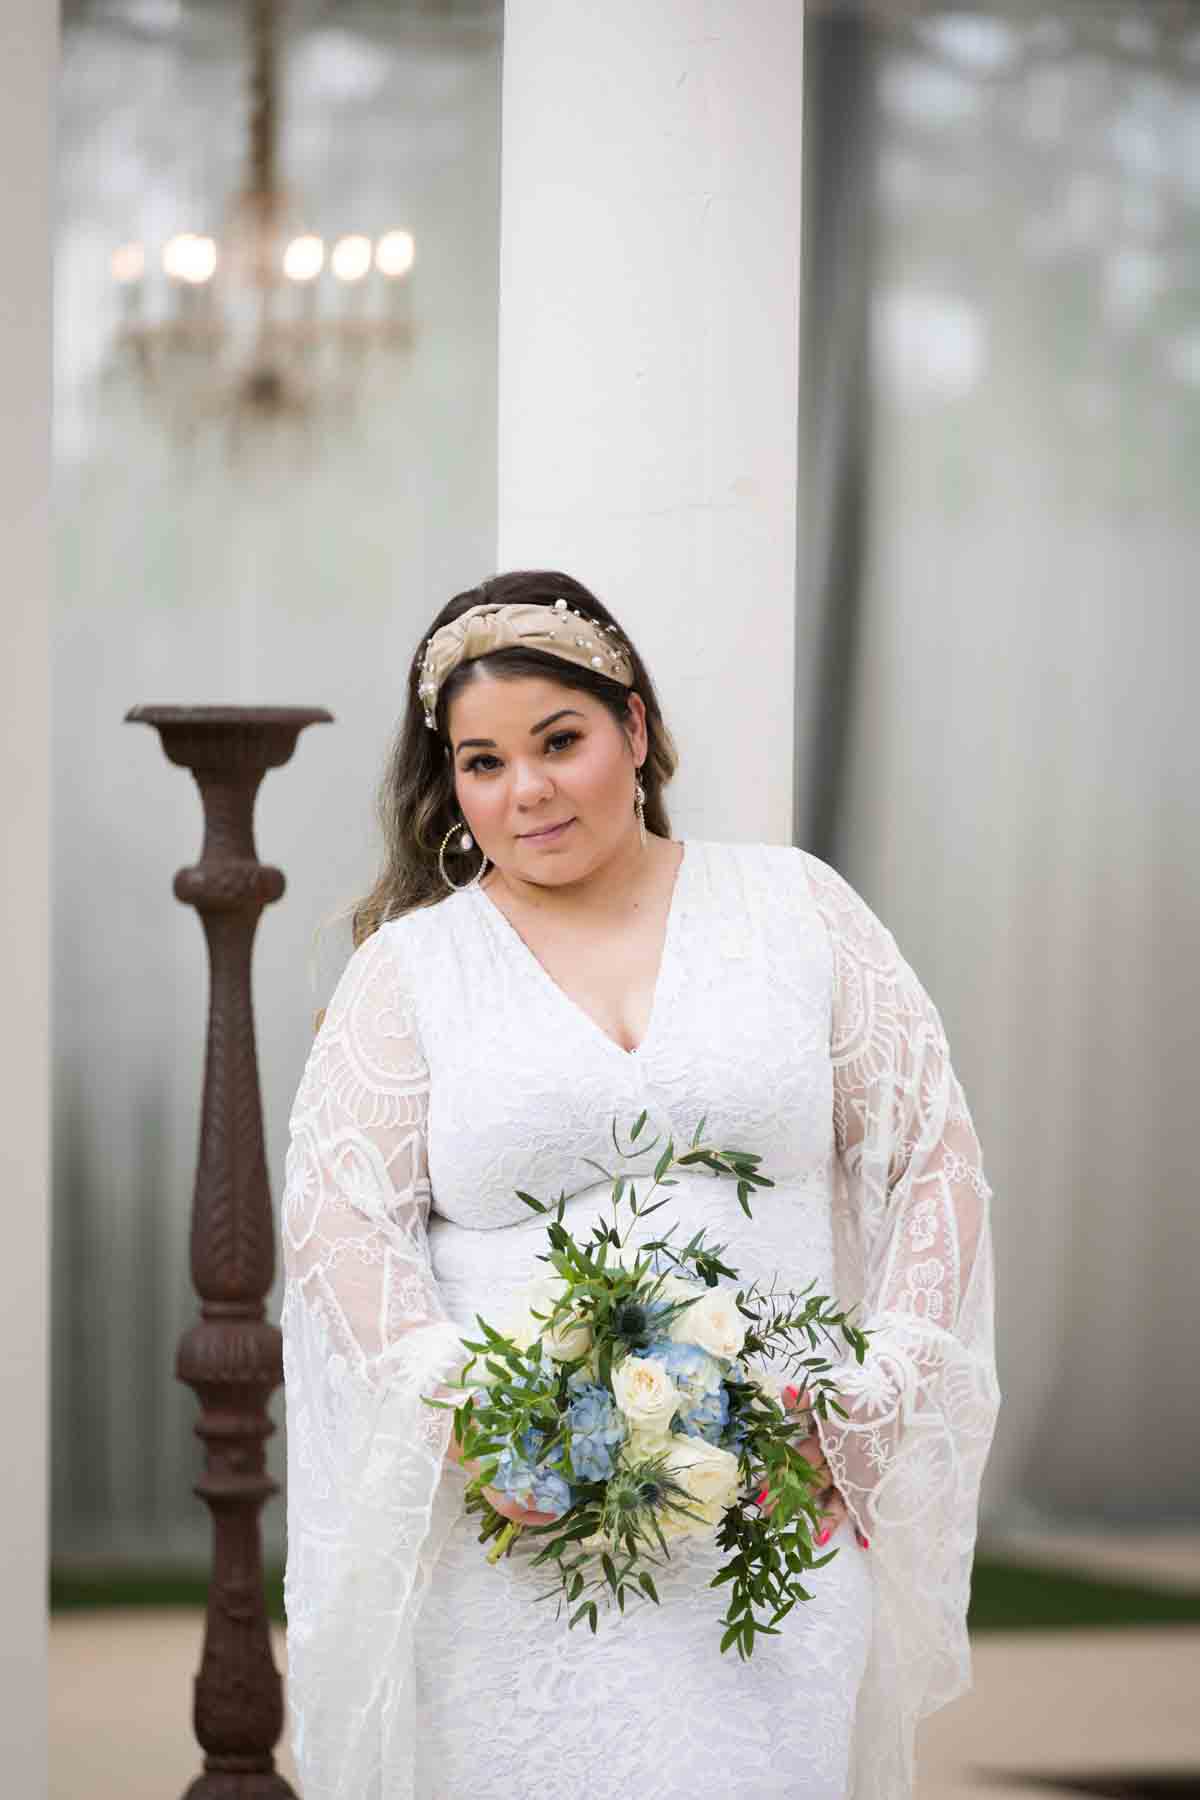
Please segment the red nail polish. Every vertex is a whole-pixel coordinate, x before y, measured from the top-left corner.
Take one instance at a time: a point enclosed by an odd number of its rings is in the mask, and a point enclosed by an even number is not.
[[[816,1535],[815,1542],[818,1547],[823,1547],[831,1535],[831,1528],[827,1528]]]
[[[797,1387],[789,1385],[783,1389],[781,1397],[786,1407],[794,1407],[798,1401],[799,1395],[799,1391]]]
[[[769,1495],[769,1486],[764,1486],[761,1491],[756,1497],[755,1503],[761,1506]]]
[[[865,1550],[870,1549],[870,1540],[863,1535],[861,1538],[861,1547]]]

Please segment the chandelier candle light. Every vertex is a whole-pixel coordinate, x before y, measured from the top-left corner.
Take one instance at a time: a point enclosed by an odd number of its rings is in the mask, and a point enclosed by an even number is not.
[[[307,414],[332,397],[344,405],[353,395],[365,351],[372,347],[400,350],[412,342],[410,285],[416,245],[409,231],[391,228],[376,238],[354,231],[339,236],[330,244],[307,226],[303,213],[279,175],[278,0],[248,0],[252,58],[245,188],[234,199],[220,237],[189,231],[177,233],[161,246],[161,275],[141,241],[125,242],[111,253],[111,274],[121,297],[117,349],[182,426],[216,414],[238,421]]]

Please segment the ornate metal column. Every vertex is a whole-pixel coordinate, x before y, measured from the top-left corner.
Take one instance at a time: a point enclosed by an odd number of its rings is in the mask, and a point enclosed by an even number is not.
[[[322,709],[139,706],[125,717],[157,728],[168,760],[192,771],[201,791],[205,831],[200,861],[175,875],[174,892],[200,912],[210,952],[210,1000],[198,1167],[192,1211],[191,1267],[202,1315],[180,1340],[175,1373],[198,1394],[201,1410],[196,1429],[206,1448],[205,1469],[195,1489],[213,1513],[214,1545],[202,1662],[194,1687],[193,1719],[206,1770],[189,1787],[186,1800],[284,1800],[294,1792],[274,1767],[273,1751],[283,1729],[283,1686],[272,1659],[265,1607],[259,1514],[278,1485],[266,1474],[264,1447],[274,1429],[266,1404],[282,1380],[281,1333],[264,1315],[274,1271],[274,1231],[266,1168],[251,993],[252,948],[260,912],[285,891],[283,873],[258,861],[253,836],[254,799],[265,771],[289,761],[301,728],[332,717]]]

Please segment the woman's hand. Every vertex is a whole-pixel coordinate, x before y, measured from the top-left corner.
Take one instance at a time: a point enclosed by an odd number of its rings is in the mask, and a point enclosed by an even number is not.
[[[833,1533],[849,1516],[844,1498],[833,1483],[832,1474],[827,1465],[819,1435],[814,1432],[793,1446],[826,1480],[819,1490],[820,1512],[814,1541],[817,1547],[823,1548]],[[790,1386],[782,1390],[781,1401],[786,1410],[807,1410],[812,1403],[807,1391]],[[869,1548],[869,1542],[855,1524],[854,1528],[856,1543],[864,1550]],[[760,1501],[766,1512],[770,1512],[769,1490],[764,1488]]]
[[[490,1506],[507,1519],[523,1526],[535,1526],[554,1522],[558,1515],[549,1514],[523,1507],[509,1496],[505,1495],[490,1487],[485,1487],[482,1491]],[[446,1456],[459,1465],[470,1480],[478,1474],[480,1466],[478,1460],[464,1461],[461,1453],[462,1447],[452,1432],[447,1445]],[[434,1398],[455,1398],[455,1392],[440,1386],[436,1391]]]
[[[491,1506],[506,1518],[522,1526],[538,1526],[555,1522],[559,1515],[545,1513],[523,1507],[509,1496],[502,1494],[490,1487],[485,1487],[482,1492]],[[473,1475],[478,1469],[478,1463],[463,1463],[463,1468]]]

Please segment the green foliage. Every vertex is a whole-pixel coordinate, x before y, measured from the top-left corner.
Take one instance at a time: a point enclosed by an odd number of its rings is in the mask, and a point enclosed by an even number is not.
[[[587,1379],[611,1390],[613,1367],[663,1334],[696,1299],[666,1300],[663,1290],[670,1271],[709,1287],[738,1278],[721,1245],[699,1230],[686,1244],[676,1245],[677,1225],[641,1245],[631,1267],[619,1259],[629,1237],[620,1225],[648,1218],[671,1200],[656,1190],[677,1185],[675,1170],[701,1170],[735,1183],[739,1206],[751,1218],[750,1195],[773,1186],[756,1153],[705,1143],[702,1118],[687,1149],[678,1153],[672,1138],[660,1149],[650,1177],[587,1160],[611,1186],[612,1220],[598,1217],[582,1242],[563,1225],[566,1194],[550,1205],[518,1189],[518,1199],[547,1220],[544,1262],[561,1280],[562,1292],[544,1318],[543,1331],[570,1320],[587,1324],[594,1349],[574,1361],[544,1360],[540,1341],[525,1351],[479,1317],[480,1338],[462,1341],[472,1355],[461,1375],[462,1402],[426,1402],[454,1409],[454,1434],[465,1463],[477,1465],[466,1488],[466,1509],[480,1515],[480,1543],[492,1542],[489,1559],[508,1554],[522,1530],[543,1541],[530,1562],[553,1578],[539,1599],[555,1598],[571,1629],[583,1620],[596,1632],[599,1601],[624,1613],[628,1600],[660,1604],[651,1569],[670,1559],[667,1530],[699,1517],[685,1488],[668,1472],[666,1450],[616,1465],[608,1481],[581,1481],[572,1469],[568,1424],[571,1373],[586,1367]],[[786,1411],[753,1382],[729,1378],[730,1424],[745,1432],[738,1464],[746,1489],[717,1526],[717,1543],[731,1555],[711,1585],[730,1587],[720,1647],[747,1659],[760,1635],[775,1635],[793,1605],[810,1597],[802,1580],[838,1553],[814,1554],[818,1477],[794,1444],[812,1418]],[[829,1373],[843,1344],[862,1362],[869,1336],[821,1294],[764,1289],[756,1282],[736,1291],[736,1305],[748,1324],[743,1357],[778,1358],[811,1396],[813,1414],[845,1416]],[[547,1525],[521,1527],[494,1510],[486,1494],[504,1450],[532,1427],[542,1434],[539,1461],[566,1477],[576,1497],[567,1512]],[[649,1115],[640,1113],[623,1148],[614,1119],[611,1136],[619,1165],[657,1150],[659,1138],[639,1144]],[[767,1483],[773,1508],[765,1514],[752,1498]]]

